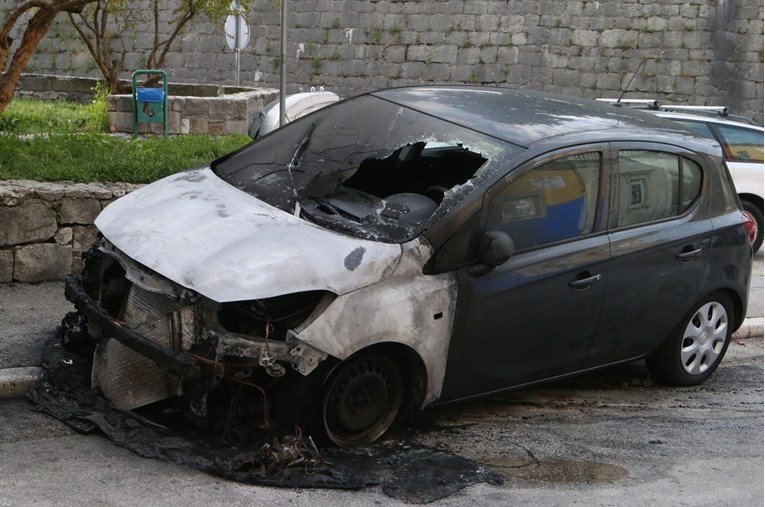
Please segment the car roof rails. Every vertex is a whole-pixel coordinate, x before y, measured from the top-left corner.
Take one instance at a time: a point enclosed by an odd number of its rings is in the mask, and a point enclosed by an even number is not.
[[[709,116],[720,117],[734,122],[760,126],[757,122],[744,116],[729,114],[729,109],[725,106],[699,106],[677,105],[664,105],[659,108],[660,111],[694,114],[704,116]]]
[[[752,119],[742,116],[729,114],[728,106],[703,106],[683,105],[667,104],[663,105],[656,99],[626,99],[604,98],[598,98],[597,101],[606,102],[618,107],[622,104],[632,108],[656,111],[676,112],[706,116],[710,116],[721,117],[732,121],[754,125],[760,125]]]
[[[728,108],[725,106],[703,106],[681,105],[663,105],[658,109],[668,111],[687,112],[707,114],[711,114],[724,117],[728,116]]]
[[[635,108],[654,110],[659,110],[660,104],[658,100],[654,99],[627,99],[605,98],[598,98],[597,101],[606,102],[619,108],[623,104]]]

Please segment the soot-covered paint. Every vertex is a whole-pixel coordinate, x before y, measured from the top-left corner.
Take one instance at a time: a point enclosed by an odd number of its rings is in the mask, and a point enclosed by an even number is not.
[[[344,264],[348,270],[353,271],[360,265],[363,259],[366,249],[360,246],[355,249],[345,257]]]
[[[430,246],[421,239],[403,245],[401,260],[395,270],[381,282],[335,299],[324,312],[297,334],[297,338],[335,357],[343,359],[368,346],[378,343],[396,343],[404,345],[415,351],[424,364],[427,382],[423,403],[427,404],[435,400],[441,392],[449,343],[457,297],[457,282],[454,274],[423,275],[423,266],[433,253]],[[359,316],[364,316],[364,325],[359,327]]]
[[[238,190],[215,176],[208,168],[172,176],[133,192],[113,203],[100,214],[95,223],[101,233],[129,258],[175,282],[218,302],[249,300],[308,290],[324,290],[342,294],[379,281],[398,261],[401,250],[400,245],[360,240],[323,228],[268,205],[254,197]],[[347,255],[363,247],[364,255],[349,273]]]

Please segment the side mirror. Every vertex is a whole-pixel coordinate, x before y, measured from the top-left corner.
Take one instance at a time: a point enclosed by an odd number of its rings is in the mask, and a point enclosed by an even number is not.
[[[515,246],[513,240],[507,233],[499,231],[487,231],[483,237],[479,249],[479,256],[481,264],[475,266],[469,270],[469,274],[473,276],[481,276],[507,261],[515,253]]]

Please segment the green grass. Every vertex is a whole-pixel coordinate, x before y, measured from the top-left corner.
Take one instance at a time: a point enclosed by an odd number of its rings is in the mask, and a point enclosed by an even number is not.
[[[0,179],[29,179],[41,181],[112,182],[147,183],[177,172],[197,166],[237,149],[251,140],[244,135],[228,136],[194,135],[171,137],[167,139],[155,138],[134,141],[121,139],[103,134],[54,134],[46,137],[19,138],[5,135],[0,135]]]
[[[57,133],[71,133],[85,131],[92,115],[88,106],[72,102],[63,101],[13,100],[0,117],[0,131],[18,134],[28,134],[44,132]]]
[[[242,135],[215,136],[209,135],[191,135],[151,138],[133,141],[93,132],[101,130],[103,113],[96,101],[88,105],[66,102],[51,102],[27,100],[13,100],[0,118],[0,179],[27,179],[43,181],[110,182],[148,183],[168,175],[203,164],[239,148],[251,141],[249,137]]]

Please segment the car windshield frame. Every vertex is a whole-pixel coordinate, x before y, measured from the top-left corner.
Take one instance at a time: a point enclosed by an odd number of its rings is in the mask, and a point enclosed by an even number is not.
[[[372,95],[363,95],[324,108],[288,124],[211,164],[214,173],[228,183],[276,208],[340,233],[376,241],[399,243],[413,239],[418,236],[507,160],[518,154],[523,148],[489,135]]]

